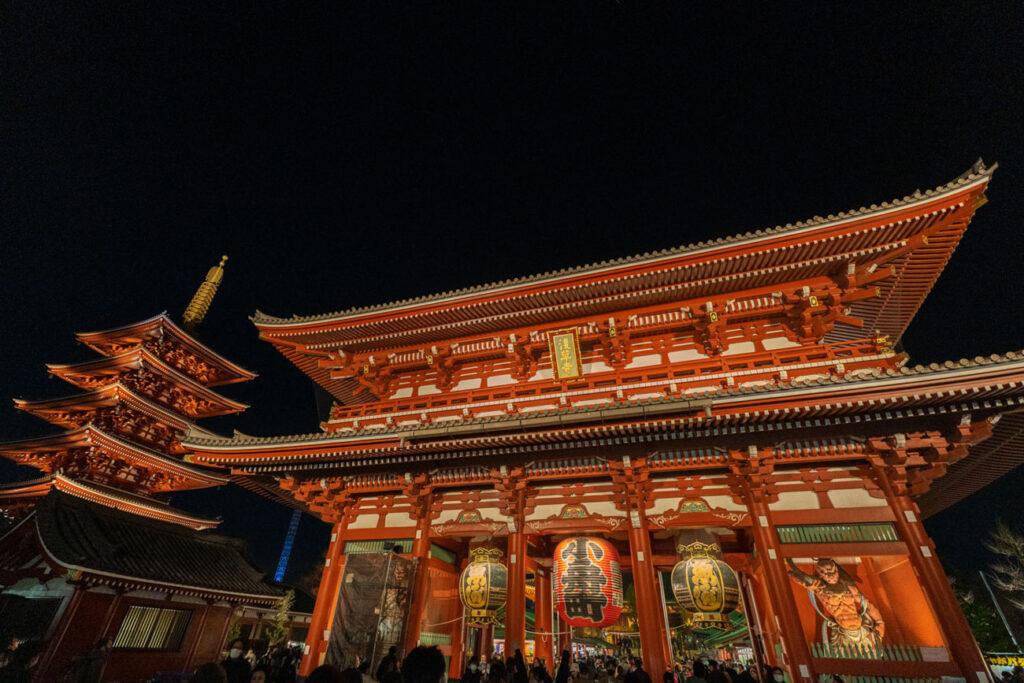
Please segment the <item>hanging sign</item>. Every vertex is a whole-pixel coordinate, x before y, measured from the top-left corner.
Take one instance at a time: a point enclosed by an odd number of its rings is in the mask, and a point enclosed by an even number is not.
[[[583,378],[583,367],[579,341],[579,334],[576,328],[548,332],[548,339],[551,358],[553,378],[557,380],[574,380]]]

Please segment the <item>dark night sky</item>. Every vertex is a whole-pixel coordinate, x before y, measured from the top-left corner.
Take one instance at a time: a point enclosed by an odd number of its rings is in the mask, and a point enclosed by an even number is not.
[[[247,318],[256,308],[278,315],[311,314],[419,295],[723,236],[878,202],[947,182],[980,157],[1001,163],[984,207],[904,340],[913,362],[929,362],[1024,348],[1024,328],[1019,301],[1024,175],[1024,7],[1021,3],[757,5],[757,16],[729,3],[715,15],[697,15],[691,3],[331,3],[323,10],[303,2],[289,9],[220,3],[41,3],[10,4],[0,20],[0,246],[0,397],[43,398],[69,393],[69,385],[47,378],[43,364],[91,358],[72,333],[126,324],[167,309],[178,317],[206,271],[223,251],[232,260],[201,337],[226,356],[261,374],[257,381],[224,392],[254,406],[243,415],[211,421],[211,429],[265,435],[315,431],[317,419],[311,382],[258,336]],[[968,569],[984,561],[980,538],[998,515],[1018,524],[1024,513],[1020,471],[928,522],[945,558]],[[223,532],[248,538],[255,563],[271,571],[287,526],[288,510],[232,487],[179,497],[179,506],[224,515]],[[307,517],[301,529],[292,574],[306,570],[326,544],[326,526]],[[10,407],[0,409],[0,434],[4,439],[46,433],[49,426]],[[0,479],[29,475],[3,463]]]

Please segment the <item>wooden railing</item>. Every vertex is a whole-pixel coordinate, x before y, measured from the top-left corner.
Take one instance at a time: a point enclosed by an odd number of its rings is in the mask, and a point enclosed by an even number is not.
[[[839,364],[852,365],[865,356],[870,357],[887,352],[872,339],[855,341],[796,347],[728,356],[719,356],[698,360],[689,360],[634,369],[619,369],[614,372],[602,372],[573,383],[569,388],[574,392],[618,386],[647,384],[668,387],[675,382],[678,392],[690,383],[727,385],[727,376],[736,373],[734,380],[739,382],[778,376],[780,370],[786,371],[791,380],[801,375],[835,371]],[[542,398],[547,394],[561,392],[561,387],[547,379],[431,395],[374,401],[352,405],[335,405],[332,409],[330,422],[339,422],[382,415],[448,407],[473,408],[475,403],[501,401],[531,397]],[[894,364],[899,357],[893,355],[888,364]]]
[[[421,632],[419,636],[419,644],[423,646],[436,646],[451,645],[451,634],[446,634],[425,632]]]
[[[816,642],[811,644],[812,655],[817,658],[833,658],[871,660],[885,660],[911,662],[918,662],[923,661],[920,648],[914,645],[884,644],[876,648],[863,645],[828,645]]]
[[[892,523],[883,523],[825,524],[815,525],[799,525],[779,526],[777,529],[781,543],[786,544],[885,542],[898,542],[899,538]]]

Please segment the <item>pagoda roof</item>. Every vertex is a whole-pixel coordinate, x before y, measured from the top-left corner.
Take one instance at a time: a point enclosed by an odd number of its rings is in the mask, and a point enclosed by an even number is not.
[[[814,424],[858,422],[940,414],[960,410],[993,415],[1024,407],[1024,351],[967,360],[887,370],[869,370],[856,374],[739,388],[660,399],[645,399],[610,408],[589,406],[522,415],[468,419],[446,424],[348,434],[327,433],[261,438],[237,433],[231,438],[186,438],[184,445],[193,452],[192,460],[233,466],[235,472],[246,473],[395,465],[467,457],[539,452],[548,448],[566,449],[574,442],[583,442],[590,446],[654,440],[779,431],[772,423],[783,422],[787,428],[804,427],[803,420]]]
[[[10,441],[0,443],[0,454],[16,461],[26,460],[31,454],[94,447],[136,463],[145,468],[181,478],[183,484],[180,488],[199,488],[227,484],[227,478],[213,473],[205,469],[175,459],[169,456],[119,438],[90,424],[77,429],[66,431],[55,435]]]
[[[0,484],[0,508],[15,502],[29,501],[46,495],[52,487],[54,476],[48,475],[43,477],[30,480]]]
[[[217,416],[244,411],[249,405],[225,397],[173,367],[147,349],[140,347],[120,354],[69,364],[47,364],[47,368],[50,373],[76,386],[84,388],[92,388],[97,382],[92,380],[97,380],[101,383],[115,383],[124,372],[144,368],[149,370],[200,398],[214,404],[224,406],[220,410],[208,412],[201,417]]]
[[[72,411],[90,411],[113,406],[122,403],[162,423],[184,432],[192,432],[198,435],[216,436],[214,433],[200,427],[195,422],[164,406],[134,392],[120,383],[113,383],[92,391],[69,396],[38,400],[13,399],[16,407],[57,425],[74,427],[60,415]]]
[[[192,514],[172,507],[164,501],[139,496],[104,485],[72,479],[58,473],[53,476],[53,488],[63,493],[107,507],[127,512],[136,515],[183,526],[197,531],[214,528],[220,524],[220,520]]]
[[[879,297],[852,302],[850,316],[863,321],[863,326],[898,341],[955,249],[996,167],[987,167],[979,160],[970,170],[943,186],[877,205],[698,244],[385,304],[311,316],[275,317],[257,311],[252,318],[260,333],[303,371],[344,402],[350,402],[354,379],[331,379],[330,369],[317,362],[340,349],[352,352],[395,348],[531,326],[549,327],[562,321],[601,315],[614,311],[727,294],[834,275],[851,263],[867,266],[880,263],[893,267],[895,275],[878,283]],[[864,335],[861,329],[840,324],[825,337],[826,342],[849,341]]]
[[[102,505],[145,517],[177,524],[196,530],[210,529],[219,525],[220,520],[202,517],[172,507],[163,501],[131,494],[124,491],[92,482],[85,482],[69,478],[57,473],[28,481],[0,485],[0,507],[36,499],[48,495],[52,489]]]
[[[140,344],[144,341],[168,337],[189,350],[192,354],[222,371],[224,378],[208,382],[209,386],[214,386],[251,380],[255,378],[256,374],[232,362],[198,341],[173,322],[165,311],[148,319],[120,327],[100,331],[78,333],[76,336],[79,341],[103,355],[118,355],[126,345]]]
[[[268,603],[280,597],[282,590],[268,584],[244,556],[244,547],[238,540],[206,532],[194,531],[177,524],[144,517],[54,490],[39,502],[32,516],[38,540],[50,562],[72,572],[80,572],[94,581],[123,586],[163,587],[173,592],[216,598],[230,597]]]

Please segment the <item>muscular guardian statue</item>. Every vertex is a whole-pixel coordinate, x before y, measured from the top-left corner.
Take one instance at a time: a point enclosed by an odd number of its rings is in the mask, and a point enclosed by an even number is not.
[[[813,575],[800,571],[791,559],[786,559],[790,569],[789,574],[797,583],[811,591],[819,605],[818,610],[827,623],[830,646],[847,646],[875,648],[881,645],[884,635],[884,622],[878,609],[867,600],[857,587],[853,578],[831,558],[822,558],[817,561]]]

